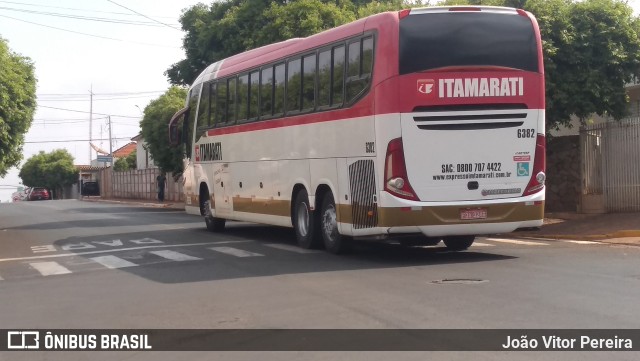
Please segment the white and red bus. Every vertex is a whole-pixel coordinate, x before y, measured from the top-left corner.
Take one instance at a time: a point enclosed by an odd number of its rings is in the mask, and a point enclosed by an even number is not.
[[[208,229],[222,232],[226,219],[293,227],[300,246],[306,248],[321,246],[334,253],[344,250],[350,239],[396,239],[409,244],[436,244],[442,240],[451,251],[468,249],[476,235],[493,234],[542,225],[545,194],[545,90],[540,31],[532,13],[505,7],[433,7],[381,13],[305,38],[297,38],[248,51],[214,63],[205,69],[191,86],[186,105],[170,122],[170,137],[173,143],[185,142],[184,188],[187,212],[204,216]]]

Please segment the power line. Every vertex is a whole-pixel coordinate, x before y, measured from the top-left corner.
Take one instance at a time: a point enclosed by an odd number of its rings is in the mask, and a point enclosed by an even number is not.
[[[179,47],[170,46],[164,45],[139,42],[114,38],[91,34],[70,30],[56,27],[42,24],[29,21],[12,17],[5,15],[0,15],[2,17],[30,24],[58,30],[78,34],[98,38],[109,40],[124,42],[134,43],[142,45],[172,48],[178,49]]]
[[[41,105],[38,105],[38,107],[45,108],[60,110],[66,111],[90,114],[91,112],[77,110],[73,109],[60,108]],[[118,115],[101,113],[92,112],[93,113],[92,114],[116,117],[129,118],[140,119],[143,117],[137,116]]]
[[[117,100],[135,99],[142,98],[146,98],[154,96],[155,95],[148,94],[150,95],[143,95],[123,97],[107,98],[94,98],[93,101]],[[66,98],[62,98],[42,99],[38,98],[38,102],[53,102],[66,101],[73,102],[78,101],[82,101],[86,102],[91,100],[89,99]]]
[[[94,96],[106,96],[131,95],[146,94],[159,93],[163,93],[167,90],[156,90],[154,91],[148,91],[128,92],[124,92],[102,93],[93,93]],[[87,97],[90,95],[86,93],[40,93],[36,96],[83,96]]]
[[[0,10],[4,10],[25,13],[30,14],[43,15],[57,17],[67,18],[77,20],[91,21],[111,23],[127,25],[134,25],[145,26],[160,27],[160,25],[150,22],[123,19],[111,18],[97,17],[69,14],[42,11],[23,9],[8,7],[0,6]]]
[[[133,14],[120,12],[102,11],[98,10],[85,9],[65,7],[46,5],[31,3],[20,2],[10,1],[6,1],[0,0],[0,3],[4,3],[21,5],[28,6],[33,6],[41,8],[51,8],[68,10],[77,11],[88,12],[101,13],[118,15],[133,16],[138,16],[137,14]],[[163,16],[155,16],[158,18],[162,18],[173,19],[173,17]]]
[[[110,139],[106,138],[103,138],[99,139],[78,139],[62,140],[34,141],[26,141],[23,143],[28,144],[52,143],[73,142],[80,142],[101,141],[107,141]],[[114,137],[113,140],[122,140],[129,139],[132,137]]]
[[[179,29],[165,23],[161,22],[143,14],[131,9],[127,7],[117,3],[111,0],[106,0],[116,5],[126,9],[134,13],[144,17],[148,19],[168,27],[181,32],[182,30]]]

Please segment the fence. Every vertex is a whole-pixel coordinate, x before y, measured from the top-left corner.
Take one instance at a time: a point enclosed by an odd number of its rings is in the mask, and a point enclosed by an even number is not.
[[[160,174],[160,170],[156,168],[118,172],[114,172],[111,168],[107,168],[100,171],[98,178],[99,180],[101,196],[105,198],[144,199],[157,200],[157,192],[156,177]],[[184,201],[182,182],[181,177],[177,182],[169,175],[167,178],[167,185],[165,191],[165,200],[170,201],[179,202]]]
[[[611,122],[583,127],[580,131],[582,162],[582,197],[600,197],[603,211],[610,212],[629,212],[640,211],[640,117],[634,117],[617,122]]]

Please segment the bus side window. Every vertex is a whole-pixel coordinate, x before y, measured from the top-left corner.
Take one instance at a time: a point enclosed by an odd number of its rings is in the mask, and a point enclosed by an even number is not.
[[[302,95],[302,110],[313,110],[315,106],[315,97],[316,75],[316,53],[308,56],[303,57],[303,72]]]
[[[210,86],[210,105],[209,128],[215,127],[217,115],[216,109],[217,111],[216,91],[217,93],[217,83],[213,82],[212,82]]]
[[[274,115],[281,115],[284,113],[285,93],[285,86],[286,80],[285,65],[286,64],[282,63],[275,66],[274,77],[274,104],[273,111]]]
[[[331,51],[329,50],[319,52],[318,61],[318,83],[317,104],[318,108],[326,107],[330,105],[331,79]]]
[[[186,155],[190,160],[192,152],[193,134],[195,119],[198,108],[198,101],[202,84],[198,84],[198,85],[192,88],[190,92],[189,99],[189,107],[190,109],[186,120],[183,125],[183,141],[185,145],[186,149]]]
[[[216,97],[217,101],[217,106],[216,104],[217,109],[216,126],[224,126],[227,120],[227,84],[225,78],[217,83],[217,93]]]
[[[261,117],[270,117],[272,114],[272,109],[273,81],[273,67],[269,66],[270,67],[263,68],[261,74],[261,89],[260,93],[261,97],[260,101],[261,107]]]
[[[286,109],[288,113],[294,113],[300,111],[301,107],[301,67],[302,63],[300,58],[297,58],[288,62],[287,73],[287,98]]]
[[[342,104],[344,100],[344,90],[345,56],[345,46],[341,45],[333,48],[332,86],[333,86],[331,97],[331,105],[333,106]]]
[[[247,119],[248,109],[248,105],[249,87],[248,80],[249,74],[244,74],[238,77],[237,91],[238,113],[237,120],[242,121]]]
[[[206,131],[209,127],[210,117],[210,87],[211,83],[205,83],[203,86],[202,91],[200,96],[200,100],[198,108],[197,122],[196,129],[196,141],[198,141]]]
[[[236,83],[236,77],[231,77],[233,78],[228,79],[228,111],[227,109],[228,115],[226,125],[231,125],[235,123],[237,114],[237,101],[236,88],[237,90]]]
[[[260,71],[255,71],[250,74],[249,104],[249,111],[248,115],[249,119],[254,119],[258,117],[260,113],[259,108],[259,98],[260,92],[259,94],[260,84]]]
[[[373,37],[368,37],[349,43],[348,54],[349,62],[346,83],[347,102],[351,103],[363,94],[367,89],[370,83],[373,61]]]

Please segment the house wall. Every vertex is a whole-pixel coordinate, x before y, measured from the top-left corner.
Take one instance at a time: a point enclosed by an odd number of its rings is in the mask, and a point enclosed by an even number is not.
[[[156,168],[133,170],[122,172],[113,172],[111,168],[107,168],[100,172],[99,180],[101,197],[108,198],[141,199],[157,200],[157,191],[156,178],[160,173],[160,169]],[[168,174],[165,192],[165,201],[174,201],[179,202],[184,200],[182,184],[181,179],[175,180]]]
[[[137,169],[157,168],[148,150],[146,149],[147,145],[143,140],[137,141],[136,155]]]

